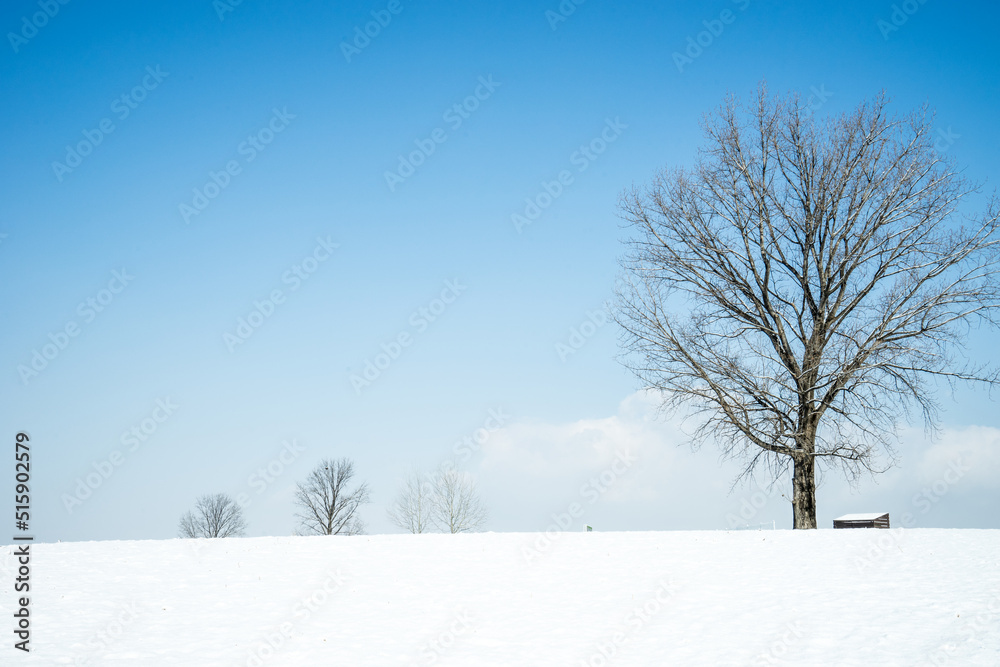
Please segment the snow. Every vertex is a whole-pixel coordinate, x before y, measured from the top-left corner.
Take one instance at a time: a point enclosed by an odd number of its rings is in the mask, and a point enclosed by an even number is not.
[[[874,520],[886,515],[888,512],[880,512],[878,513],[861,513],[844,515],[835,519],[835,521],[859,521]]]
[[[32,653],[12,649],[12,546],[0,548],[0,615],[4,620],[0,664],[7,665],[455,665],[808,665],[813,667],[855,665],[1000,665],[1000,530],[891,530],[741,531],[432,535],[399,535],[61,543],[32,545]]]

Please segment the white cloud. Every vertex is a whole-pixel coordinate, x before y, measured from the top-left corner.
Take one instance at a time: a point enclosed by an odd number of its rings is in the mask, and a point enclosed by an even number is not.
[[[563,510],[568,503],[589,499],[583,486],[612,477],[608,471],[621,451],[636,459],[625,474],[614,475],[614,483],[607,486],[588,513],[596,522],[619,529],[660,529],[677,527],[680,514],[691,528],[695,520],[705,527],[719,526],[735,466],[719,467],[718,456],[709,448],[697,454],[684,444],[690,441],[679,418],[666,418],[657,412],[657,396],[638,392],[623,399],[614,415],[565,423],[515,422],[491,435],[478,465],[480,478],[494,508],[501,506],[498,517],[505,513],[537,512],[545,518],[550,511]],[[529,518],[528,528],[535,527]]]
[[[964,474],[965,485],[991,488],[995,488],[1000,477],[1000,429],[983,426],[970,426],[962,428],[944,428],[937,440],[929,441],[920,431],[913,435],[920,437],[919,445],[923,450],[916,466],[917,477],[924,482],[936,480],[955,463],[969,469]]]
[[[720,463],[719,451],[709,442],[697,453],[685,445],[690,439],[679,416],[667,417],[657,411],[657,396],[638,392],[623,399],[614,415],[561,423],[515,422],[492,434],[484,447],[477,470],[499,518],[507,514],[510,521],[499,529],[532,528],[530,513],[556,511],[580,496],[579,486],[608,468],[619,451],[628,451],[638,462],[608,490],[594,507],[605,524],[621,529],[724,528],[730,525],[726,518],[745,510],[748,498],[758,502],[767,495],[766,503],[753,511],[748,523],[777,521],[778,526],[790,527],[791,513],[788,500],[780,496],[786,484],[768,493],[766,487],[742,486],[730,493],[730,487],[741,467],[735,462]],[[862,481],[858,488],[851,488],[839,472],[832,470],[824,474],[818,500],[821,526],[828,526],[828,518],[853,511],[891,510],[897,514],[914,509],[913,495],[940,478],[957,462],[969,469],[940,501],[935,501],[934,512],[921,517],[927,525],[946,525],[950,518],[965,511],[970,494],[989,499],[1000,495],[1000,429],[982,426],[944,429],[936,440],[929,440],[921,429],[902,429],[898,465],[885,474]],[[982,526],[997,526],[997,517],[969,508],[968,520]],[[768,480],[762,475],[759,480],[763,486]]]
[[[627,450],[645,460],[653,456],[666,445],[678,445],[684,440],[677,424],[673,422],[658,422],[653,419],[654,398],[638,392],[623,400],[617,414],[609,417],[584,419],[564,424],[554,424],[538,422],[521,422],[512,424],[494,434],[484,448],[484,455],[481,466],[484,471],[501,470],[515,471],[533,477],[554,477],[570,473],[597,472],[609,465],[619,451]]]

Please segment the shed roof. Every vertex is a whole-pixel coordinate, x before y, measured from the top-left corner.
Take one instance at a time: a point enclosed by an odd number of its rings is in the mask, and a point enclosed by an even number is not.
[[[882,512],[880,513],[865,513],[849,514],[836,518],[835,521],[855,521],[874,520],[887,515],[887,512]]]

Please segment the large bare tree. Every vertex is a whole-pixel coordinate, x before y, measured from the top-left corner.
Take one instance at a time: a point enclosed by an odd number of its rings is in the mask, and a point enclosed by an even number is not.
[[[693,168],[662,171],[647,185],[624,193],[619,213],[634,229],[623,264],[625,279],[619,291],[617,319],[623,328],[623,360],[648,388],[659,392],[667,409],[685,406],[697,419],[696,443],[713,438],[728,456],[744,460],[743,480],[763,464],[774,480],[792,468],[793,526],[816,528],[816,469],[839,466],[853,482],[864,472],[881,472],[894,462],[897,428],[917,407],[929,429],[936,426],[939,408],[934,392],[941,380],[998,384],[996,369],[960,356],[970,326],[998,323],[998,218],[996,200],[961,178],[950,159],[934,148],[933,116],[925,110],[894,116],[882,95],[847,113],[820,121],[794,96],[771,96],[763,86],[747,105],[731,97],[704,121],[705,143]]]
[[[314,468],[305,481],[297,484],[295,499],[300,511],[297,515],[304,533],[319,535],[354,535],[364,533],[365,526],[358,514],[360,506],[370,502],[367,482],[350,489],[351,482],[355,474],[353,462],[346,458],[336,459],[324,459]]]
[[[184,514],[181,519],[179,527],[180,536],[186,538],[223,538],[237,536],[241,536],[245,533],[246,523],[242,508],[229,495],[220,493],[201,496],[197,499],[195,509]]]
[[[422,480],[420,473],[411,470],[403,480],[399,492],[387,511],[388,517],[393,524],[414,534],[426,532],[431,525],[430,521],[435,498],[434,490],[430,482]]]

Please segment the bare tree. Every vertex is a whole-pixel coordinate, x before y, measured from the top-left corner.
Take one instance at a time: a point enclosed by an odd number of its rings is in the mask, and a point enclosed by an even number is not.
[[[404,479],[397,496],[387,511],[388,517],[393,524],[414,534],[426,532],[430,525],[430,519],[435,497],[434,491],[430,483],[422,480],[420,473],[411,470]]]
[[[794,97],[770,97],[764,85],[749,106],[730,98],[704,122],[706,145],[693,169],[663,171],[647,186],[623,194],[619,213],[633,228],[616,317],[622,328],[623,360],[648,388],[659,391],[666,409],[689,406],[698,420],[695,444],[711,436],[728,455],[746,462],[739,480],[749,478],[762,463],[775,480],[791,467],[794,528],[816,528],[816,466],[841,468],[850,480],[883,471],[893,463],[897,424],[918,407],[928,430],[935,430],[939,409],[934,390],[939,381],[998,384],[996,368],[958,358],[970,325],[997,325],[998,215],[995,197],[983,198],[977,215],[967,214],[978,187],[966,183],[934,145],[933,118],[926,109],[904,116],[892,116],[882,95],[839,117],[820,122]]]
[[[360,506],[369,502],[369,489],[365,482],[353,489],[349,488],[354,472],[353,462],[346,458],[322,460],[303,482],[297,484],[295,499],[301,511],[296,516],[301,520],[302,534],[331,535],[355,535],[364,533],[365,526],[357,513]]]
[[[195,509],[186,513],[180,518],[179,535],[185,538],[223,538],[245,535],[246,522],[242,507],[226,494],[203,495],[197,499]]]
[[[453,469],[439,470],[433,482],[433,498],[431,514],[431,520],[441,531],[453,533],[472,532],[483,526],[488,518],[488,512],[480,498],[474,482],[470,475]]]

